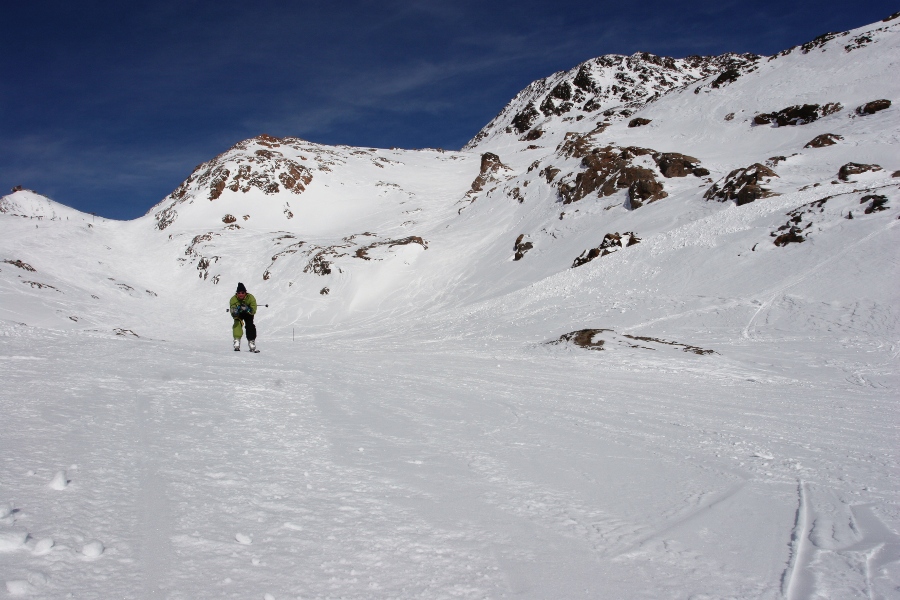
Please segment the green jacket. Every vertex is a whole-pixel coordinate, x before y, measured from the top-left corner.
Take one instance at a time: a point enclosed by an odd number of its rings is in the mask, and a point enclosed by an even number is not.
[[[248,293],[242,302],[235,294],[230,300],[230,312],[233,317],[238,318],[247,312],[254,315],[257,311],[257,302],[254,296]]]

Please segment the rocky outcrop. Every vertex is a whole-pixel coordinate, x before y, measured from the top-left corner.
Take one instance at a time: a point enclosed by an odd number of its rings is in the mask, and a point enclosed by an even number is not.
[[[608,55],[589,60],[567,72],[559,73],[533,83],[523,90],[487,125],[464,148],[468,150],[476,149],[480,142],[494,135],[513,134],[520,136],[530,130],[538,120],[583,119],[599,111],[609,119],[625,119],[630,117],[638,108],[668,92],[712,76],[716,77],[717,86],[725,85],[742,74],[756,69],[760,56],[751,54],[728,54],[712,57],[692,56],[680,59],[659,56],[641,52],[630,56]]]
[[[607,146],[602,148],[594,148],[582,158],[583,172],[577,174],[573,183],[560,182],[558,188],[560,196],[564,204],[575,202],[595,192],[601,197],[609,196],[623,189],[627,190],[629,208],[638,208],[647,202],[653,202],[668,196],[653,170],[633,163],[632,159],[638,156],[653,154],[652,150],[634,147],[622,148]]]
[[[513,260],[517,261],[521,260],[528,251],[533,248],[532,242],[524,241],[525,234],[520,234],[517,238],[514,244],[514,256]]]
[[[533,123],[540,115],[533,103],[528,103],[521,111],[516,114],[512,120],[512,126],[520,135],[529,129]]]
[[[480,172],[473,182],[470,189],[466,195],[472,196],[483,190],[490,181],[500,181],[496,175],[501,171],[510,169],[502,163],[500,157],[496,154],[488,152],[481,155],[481,161]]]
[[[631,128],[640,127],[649,124],[653,120],[639,117],[633,119],[628,123],[628,127]]]
[[[855,111],[857,115],[862,116],[871,115],[888,108],[892,105],[891,101],[886,99],[882,99],[869,102],[856,108]]]
[[[162,208],[155,214],[158,229],[165,229],[174,222],[178,215],[176,206],[188,200],[204,197],[211,201],[217,200],[227,190],[244,193],[257,189],[267,195],[276,194],[283,190],[295,194],[301,194],[313,180],[312,171],[297,160],[297,153],[311,150],[308,144],[296,138],[276,138],[265,134],[240,142],[213,160],[198,166],[186,180],[161,203]],[[328,170],[328,164],[334,164],[317,153],[316,157],[320,170]],[[306,160],[305,156],[300,156],[299,160]]]
[[[544,343],[548,345],[571,345],[582,349],[603,351],[617,346],[627,348],[645,350],[663,350],[667,348],[675,349],[699,355],[715,354],[715,351],[690,345],[648,336],[620,334],[611,329],[581,329],[561,335],[558,339]]]
[[[624,247],[628,247],[640,243],[641,240],[632,232],[626,232],[623,234],[615,233],[607,233],[599,246],[585,251],[574,260],[571,268],[575,268],[585,264],[598,257],[605,256],[614,252],[623,247],[623,240],[623,236],[629,236],[624,245]]]
[[[815,104],[808,104],[791,106],[772,113],[765,113],[757,114],[753,119],[754,125],[762,125],[771,124],[775,126],[792,126],[808,124],[817,120],[822,117],[839,112],[844,107],[839,103],[829,103],[822,106]]]
[[[709,170],[699,166],[701,162],[697,158],[679,153],[671,152],[665,153],[655,153],[652,155],[659,169],[663,176],[668,178],[679,177],[684,177],[690,175],[701,177],[709,175]]]
[[[860,204],[870,203],[869,206],[864,209],[864,214],[871,214],[875,212],[880,212],[888,209],[890,207],[886,206],[888,199],[885,195],[878,195],[872,194],[864,196],[860,199]]]
[[[606,329],[582,329],[561,335],[558,340],[554,340],[551,344],[572,344],[583,349],[603,351],[605,342],[603,339],[598,339],[597,336],[605,332],[612,332],[612,330]]]
[[[838,176],[839,179],[846,182],[851,180],[851,177],[868,172],[875,172],[883,170],[878,164],[868,164],[852,163],[852,162],[844,165],[839,169]]]
[[[803,147],[806,148],[820,148],[835,145],[839,141],[844,139],[843,136],[829,133],[825,133],[815,137]]]
[[[709,189],[704,195],[704,199],[723,201],[734,200],[737,205],[743,205],[754,201],[758,199],[777,195],[769,189],[762,187],[762,183],[767,183],[774,177],[779,177],[773,170],[759,162],[742,169],[735,169],[727,176],[714,184]]]
[[[639,157],[650,157],[663,177],[705,176],[709,174],[708,170],[700,166],[700,161],[694,157],[675,152],[659,152],[652,149],[634,146],[622,147],[614,146],[592,147],[592,133],[584,135],[569,134],[557,150],[562,157],[582,158],[581,166],[584,170],[575,174],[574,180],[570,177],[561,178],[557,184],[558,193],[564,204],[575,202],[595,192],[601,197],[609,196],[624,188],[628,190],[627,209],[640,208],[644,203],[651,202],[667,197],[662,184],[657,178],[657,172],[646,166],[646,158],[637,165],[634,160]],[[551,167],[547,167],[541,172],[546,174]]]
[[[27,263],[20,260],[13,260],[7,259],[3,261],[3,262],[17,267],[26,271],[32,272],[36,272],[36,269]]]
[[[423,249],[428,250],[428,243],[421,236],[409,236],[404,238],[377,241],[361,247],[356,250],[354,254],[356,258],[360,258],[366,260],[373,260],[368,254],[368,252],[378,247],[385,246],[389,248],[402,245],[416,244],[421,245]]]

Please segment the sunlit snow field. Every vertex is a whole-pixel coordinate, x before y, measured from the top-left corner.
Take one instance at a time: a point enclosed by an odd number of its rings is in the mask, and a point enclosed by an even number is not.
[[[900,20],[851,31],[860,46],[850,54],[844,37],[768,61],[722,89],[675,89],[637,111],[653,123],[632,129],[621,119],[595,131],[601,111],[581,120],[547,119],[537,145],[506,133],[502,121],[480,145],[461,152],[359,149],[260,136],[231,148],[194,173],[235,173],[287,164],[310,176],[302,192],[218,189],[198,175],[139,219],[122,223],[89,216],[22,189],[0,200],[0,597],[111,599],[525,598],[530,599],[900,599],[900,261],[899,80],[892,76],[900,43]],[[588,142],[695,154],[710,176],[663,177],[645,152],[641,167],[659,176],[668,196],[635,208],[624,189],[563,205],[555,183],[584,173],[583,161],[558,150],[572,127]],[[703,197],[714,181],[762,160],[778,171],[762,183],[775,194],[742,206]],[[232,352],[228,301],[239,280],[258,298],[259,354]],[[752,114],[806,102],[843,102],[842,110],[800,127],[753,126]],[[613,233],[641,240],[575,268],[572,261]],[[486,149],[504,162],[483,191],[472,190]],[[864,117],[853,108],[876,98],[894,98],[894,107]],[[839,180],[838,170],[849,162],[878,163],[878,168]],[[811,149],[803,144],[825,132],[842,136],[840,145]],[[772,244],[792,224],[806,237],[802,243]],[[521,239],[533,244],[519,261],[512,258]]]

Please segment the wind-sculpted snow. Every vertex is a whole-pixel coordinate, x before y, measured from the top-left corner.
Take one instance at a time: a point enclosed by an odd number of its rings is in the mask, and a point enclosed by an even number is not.
[[[77,211],[21,188],[0,200],[0,594],[55,598],[594,598],[891,598],[898,588],[900,511],[897,501],[900,304],[897,253],[900,218],[900,80],[893,76],[900,47],[900,18],[829,36],[772,57],[728,56],[715,58],[601,57],[531,85],[464,152],[356,148],[261,136],[242,142],[196,169],[181,186],[139,220],[116,222]],[[238,281],[258,298],[259,354],[231,351],[233,317],[225,311]]]

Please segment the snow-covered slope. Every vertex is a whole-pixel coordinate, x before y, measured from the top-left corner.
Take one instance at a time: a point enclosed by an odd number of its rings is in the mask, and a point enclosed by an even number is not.
[[[771,57],[744,55],[674,59],[643,54],[601,57],[528,86],[460,152],[330,147],[294,138],[253,137],[196,168],[182,185],[140,219],[122,223],[82,214],[25,189],[0,198],[0,362],[10,380],[0,393],[4,463],[0,465],[0,569],[10,594],[193,598],[250,597],[733,597],[747,598],[892,597],[898,587],[897,366],[900,320],[897,253],[900,204],[900,14],[868,27],[826,36]],[[260,357],[231,353],[227,302],[239,280],[259,299]],[[73,468],[47,488],[57,469]],[[87,544],[98,536],[107,550]]]

